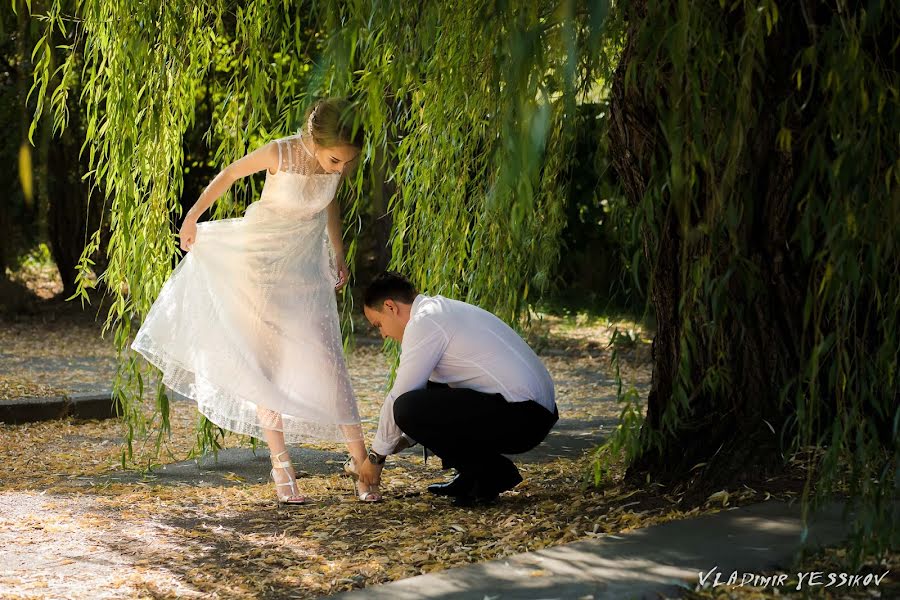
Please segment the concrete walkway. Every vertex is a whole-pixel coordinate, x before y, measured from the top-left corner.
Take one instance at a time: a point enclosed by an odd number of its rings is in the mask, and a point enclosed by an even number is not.
[[[69,417],[88,419],[101,419],[115,416],[115,406],[110,382],[115,372],[115,361],[108,357],[74,356],[20,356],[0,351],[0,375],[10,373],[23,373],[26,379],[54,388],[59,394],[49,396],[0,399],[0,423],[17,424]]]
[[[488,562],[469,565],[331,596],[341,600],[552,600],[586,600],[673,597],[694,586],[701,577],[725,582],[733,572],[759,574],[769,569],[789,566],[801,544],[800,507],[774,501],[681,521],[677,521],[614,536],[604,536]],[[117,472],[77,480],[87,487],[115,482],[151,482],[156,485],[187,486],[237,486],[266,480],[270,466],[266,449],[235,448],[219,451],[217,462],[212,457],[166,465],[147,475],[131,472]],[[98,375],[106,365],[103,359],[22,358],[0,352],[0,369],[13,367],[40,375],[42,381],[77,392],[94,392],[108,399],[109,390],[96,388],[93,382],[109,380]],[[614,429],[617,419],[599,417],[565,418],[567,406],[563,417],[542,445],[517,459],[521,463],[540,463],[561,456],[575,456],[594,446]],[[814,547],[844,540],[847,530],[840,505],[821,511],[810,524],[808,543]],[[298,447],[290,450],[295,463],[311,476],[338,473],[346,453]],[[26,552],[0,543],[0,563],[10,566],[29,561],[46,564],[60,548],[36,544]],[[559,376],[556,383],[576,387],[597,384],[597,394],[591,402],[614,404],[609,382],[567,374],[571,381]],[[7,415],[7,423],[45,418],[33,398],[9,403],[9,411],[21,409],[18,405],[36,404],[26,416]],[[21,519],[41,513],[41,506],[20,506],[3,517]],[[74,527],[65,537],[75,545],[86,545],[85,530]],[[58,577],[64,568],[83,572],[84,563],[70,560],[71,565],[56,567]],[[110,551],[103,561],[128,563],[119,553]],[[396,459],[401,461],[420,451],[416,447]],[[37,570],[30,563],[20,567],[23,573]],[[34,529],[35,540],[42,540],[41,530]],[[61,381],[48,379],[58,373]],[[592,366],[591,377],[598,377]]]
[[[692,589],[702,576],[711,585],[718,574],[722,584],[736,571],[738,582],[745,573],[758,574],[773,568],[787,568],[801,545],[800,507],[772,501],[686,520],[671,522],[615,536],[605,536],[484,563],[479,563],[332,596],[332,600],[613,600],[676,597],[686,588]],[[835,504],[824,509],[810,522],[808,542],[813,547],[839,542],[848,534],[841,506]]]

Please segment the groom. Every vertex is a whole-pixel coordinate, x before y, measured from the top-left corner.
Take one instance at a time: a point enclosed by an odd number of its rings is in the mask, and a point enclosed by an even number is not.
[[[377,484],[386,457],[418,442],[442,459],[444,468],[456,468],[458,475],[448,483],[429,485],[430,493],[454,497],[455,506],[485,505],[523,480],[517,468],[504,454],[524,453],[541,443],[558,419],[553,382],[548,372],[531,348],[505,323],[492,314],[470,304],[438,296],[419,294],[409,280],[397,273],[385,272],[376,277],[365,292],[364,311],[369,322],[385,337],[401,342],[401,354],[395,382],[383,405],[379,425],[368,460],[360,467],[360,478]]]

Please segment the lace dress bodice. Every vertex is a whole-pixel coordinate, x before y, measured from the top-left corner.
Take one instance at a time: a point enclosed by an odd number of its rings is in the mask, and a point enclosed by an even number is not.
[[[324,172],[310,149],[310,143],[307,135],[298,134],[275,141],[279,151],[279,167],[276,173],[267,172],[265,184],[259,202],[271,207],[286,216],[308,220],[326,208],[335,195],[340,179],[340,173],[330,174]]]

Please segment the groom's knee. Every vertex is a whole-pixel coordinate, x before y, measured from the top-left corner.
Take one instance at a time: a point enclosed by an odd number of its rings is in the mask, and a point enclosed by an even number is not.
[[[417,415],[422,405],[420,395],[421,390],[415,390],[405,393],[396,398],[393,405],[393,414],[395,422],[400,429],[405,433],[411,436],[411,431],[416,429],[415,425],[418,420]]]

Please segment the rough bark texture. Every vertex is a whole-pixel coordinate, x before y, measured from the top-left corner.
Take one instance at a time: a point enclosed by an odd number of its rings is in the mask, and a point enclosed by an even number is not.
[[[702,257],[711,259],[716,275],[723,275],[728,266],[721,248],[714,247],[707,236],[686,240],[679,219],[666,194],[653,212],[654,226],[643,231],[644,255],[651,268],[651,298],[658,327],[653,343],[653,375],[642,439],[662,433],[660,450],[646,450],[632,466],[632,475],[649,473],[663,481],[701,481],[711,485],[746,475],[760,474],[778,463],[781,430],[786,421],[779,395],[787,383],[798,374],[803,302],[807,275],[789,242],[797,212],[791,194],[795,175],[792,155],[777,150],[776,136],[780,126],[773,110],[766,114],[764,106],[777,106],[790,92],[789,59],[808,40],[798,10],[785,9],[781,32],[766,39],[766,57],[771,67],[755,90],[760,115],[748,133],[737,186],[752,190],[736,232],[746,261],[743,270],[730,278],[722,302],[728,302],[730,319],[723,323],[709,324],[706,312],[682,314],[683,289],[692,263]],[[621,61],[612,83],[610,138],[613,161],[630,202],[637,208],[644,201],[646,192],[673,159],[661,129],[660,98],[665,107],[665,89],[644,90],[642,85],[627,85],[625,72],[635,68],[638,83],[645,68],[665,74],[672,66],[643,55],[639,42],[642,27],[663,27],[667,24],[645,22],[646,2],[635,2],[629,8],[629,30]],[[665,432],[663,416],[674,402],[684,344],[691,343],[690,372],[686,374],[690,411],[682,417],[674,431]],[[724,392],[710,393],[701,385],[706,371],[724,363],[728,378]],[[709,201],[701,172],[694,206],[701,216]],[[734,40],[739,39],[741,23],[733,23]],[[683,331],[684,323],[690,324],[690,340]],[[702,462],[705,468],[692,469]]]

